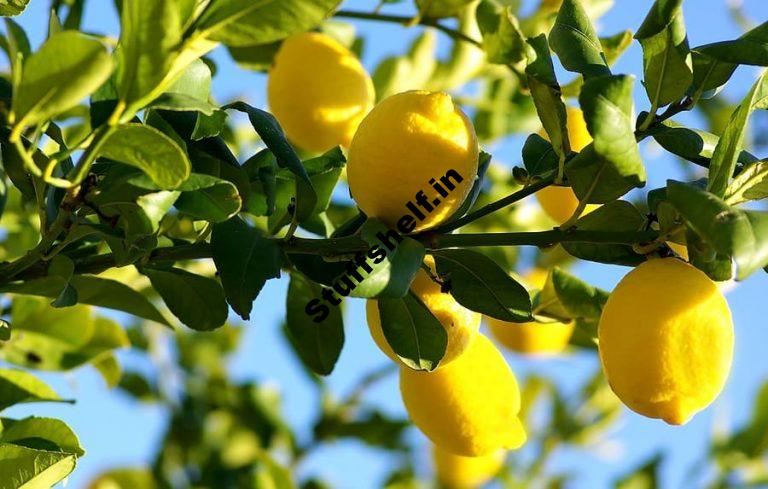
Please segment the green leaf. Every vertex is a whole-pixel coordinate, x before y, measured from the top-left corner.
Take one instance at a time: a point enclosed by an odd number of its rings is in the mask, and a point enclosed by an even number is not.
[[[384,337],[396,355],[411,369],[431,371],[438,367],[440,361],[444,356],[447,343],[447,334],[444,327],[421,300],[411,292],[400,298],[386,298],[378,300],[378,306]]]
[[[558,14],[554,25],[549,35],[550,45],[566,70],[581,73],[587,79],[597,76],[611,75],[602,50],[602,46],[588,15],[580,0],[564,0]]]
[[[175,316],[188,327],[198,331],[211,331],[224,325],[227,319],[228,309],[223,289],[219,283],[215,280],[188,272],[178,268],[163,269],[143,267],[140,271],[149,278],[152,285]]]
[[[631,473],[616,481],[614,486],[617,489],[658,489],[659,485],[658,478],[659,469],[663,459],[660,455],[655,455],[652,459]]]
[[[302,362],[319,375],[328,375],[332,372],[341,352],[344,342],[344,330],[341,309],[341,305],[335,306],[325,305],[329,312],[323,320],[319,321],[320,316],[314,317],[306,312],[310,302],[316,299],[321,299],[322,286],[314,283],[299,273],[292,273],[287,295],[287,306],[286,326],[289,339]]]
[[[592,286],[569,274],[558,267],[552,268],[545,284],[539,295],[535,313],[563,320],[582,318],[587,319],[600,317],[604,305],[608,298],[608,293]]]
[[[213,115],[218,109],[215,105],[183,93],[167,92],[159,96],[146,106],[150,108],[161,110],[180,111],[194,111],[209,115]]]
[[[38,450],[11,444],[0,443],[0,471],[4,476],[0,483],[0,489],[16,489],[24,487],[35,488],[43,488],[52,487],[70,474],[75,468],[77,456],[65,452]]]
[[[539,177],[543,176],[558,168],[559,159],[557,154],[549,141],[537,134],[531,134],[525,141],[522,151],[523,162],[525,169],[530,177],[538,176]]]
[[[617,232],[622,231],[634,232],[640,229],[645,221],[644,217],[634,205],[628,202],[619,200],[607,203],[578,220],[575,226],[580,230],[611,231]],[[646,260],[644,256],[636,253],[631,245],[582,243],[563,243],[564,249],[575,257],[594,262],[632,266],[638,265]]]
[[[752,200],[759,200],[768,198],[768,161],[759,161],[746,167],[736,176],[727,189],[725,197],[726,202],[732,205],[737,205]]]
[[[273,62],[275,56],[280,47],[281,42],[273,42],[271,43],[238,47],[228,47],[229,54],[238,65],[240,67],[246,70],[265,72],[269,69]]]
[[[0,0],[0,16],[14,16],[18,15],[23,12],[30,0]]]
[[[566,108],[561,96],[561,89],[556,77],[548,43],[545,35],[542,34],[527,41],[530,46],[528,57],[528,63],[525,69],[529,87],[537,112],[553,148],[559,157],[563,162],[570,152],[570,145],[568,140],[567,117]]]
[[[758,458],[766,449],[766,440],[765,433],[768,432],[768,384],[764,384],[756,395],[750,421],[741,429],[734,434],[720,446],[715,447],[716,452],[735,451],[750,458]]]
[[[135,316],[171,326],[167,320],[149,300],[140,293],[118,281],[90,275],[74,275],[69,283],[78,291],[78,303],[87,304],[125,312]],[[6,285],[0,288],[0,292],[30,295],[55,298],[62,287],[62,280],[57,277],[47,277],[19,283],[14,283]]]
[[[115,322],[103,317],[94,317],[90,307],[79,305],[61,309],[51,308],[46,301],[27,296],[15,298],[12,304],[12,319],[14,326],[14,333],[0,353],[6,361],[31,368],[50,370],[70,370],[80,366],[107,352],[128,346],[129,342],[124,330]]]
[[[144,106],[163,91],[162,84],[174,64],[182,38],[182,29],[177,0],[159,1],[153,0],[132,0],[123,3],[121,14],[121,35],[117,52],[121,62],[117,86],[119,99],[127,105],[130,113]]]
[[[749,93],[732,115],[730,120],[713,153],[709,168],[709,177],[707,190],[721,198],[725,195],[730,179],[734,172],[739,155],[742,147],[748,119],[755,108],[763,108],[768,98],[768,79],[763,72],[753,86]]]
[[[595,141],[566,165],[566,174],[575,194],[582,200],[586,199],[588,203],[604,203],[617,199],[633,188],[644,186],[646,177],[644,167],[634,133],[632,90],[634,79],[630,76],[618,75],[595,78],[586,81],[579,98],[589,131]]]
[[[728,81],[738,66],[738,64],[718,60],[707,54],[707,46],[700,46],[692,50],[693,60],[694,84],[697,90],[706,93],[710,90],[712,94]],[[747,45],[743,47],[744,53],[749,56],[754,47],[753,43],[765,43],[768,39],[768,21],[740,36],[739,41],[746,41]],[[741,51],[741,47],[726,47],[725,54],[729,56],[735,52]],[[721,54],[722,47],[716,47],[712,54]]]
[[[96,39],[75,31],[64,31],[49,38],[36,53],[32,54],[25,62],[18,91],[14,95],[12,108],[17,127],[27,127],[41,123],[75,106],[104,83],[109,77],[113,68],[112,59],[103,44]]]
[[[741,65],[768,66],[768,24],[764,23],[750,31],[740,38],[735,40],[721,41],[697,47],[696,49],[699,53],[726,65]]]
[[[0,369],[0,411],[18,403],[43,402],[65,402],[49,387],[41,380],[29,373],[21,370],[9,369]]]
[[[738,268],[737,279],[741,280],[768,264],[768,212],[748,211],[729,206],[717,196],[693,186],[670,180],[667,186],[668,199],[686,221],[692,230],[722,255],[733,257]]]
[[[283,255],[277,242],[265,237],[256,229],[250,226],[237,216],[227,221],[214,225],[211,240],[214,262],[218,271],[227,300],[234,310],[244,319],[248,320],[252,305],[265,283],[270,279],[279,277],[283,259]]]
[[[34,440],[43,440],[54,444],[56,450],[82,457],[85,453],[75,433],[62,421],[54,418],[36,417],[29,417],[21,420],[2,419],[2,431],[0,431],[0,443],[5,444],[7,443],[32,448],[37,448],[28,444]]]
[[[216,222],[226,221],[240,211],[242,203],[237,187],[230,181],[209,175],[197,173],[191,173],[189,177],[176,188],[181,193],[173,205],[179,210],[195,218]],[[138,174],[128,180],[129,184],[148,190],[158,190],[159,186],[144,174]]]
[[[10,339],[12,331],[10,323],[4,320],[0,319],[0,341],[6,341]]]
[[[408,292],[411,282],[422,265],[425,253],[423,245],[412,238],[404,237],[389,229],[379,221],[374,219],[368,219],[361,229],[361,238],[369,245],[368,253],[361,252],[357,255],[364,257],[370,272],[354,263],[363,280],[359,281],[350,294],[353,297],[371,298],[376,297],[399,298],[405,296]],[[376,258],[376,254],[385,255],[385,259]],[[400,240],[394,237],[396,233]],[[379,263],[374,262],[378,259]]]
[[[249,46],[281,40],[292,34],[309,30],[317,26],[335,10],[342,0],[316,0],[312,1],[300,0],[221,0],[210,5],[198,22],[197,31],[209,39],[221,42],[229,46]]]
[[[526,53],[525,37],[520,30],[519,23],[511,7],[501,7],[494,2],[484,1],[477,6],[478,25],[482,34],[483,46],[488,62],[498,64],[515,64],[525,59]]]
[[[460,304],[469,309],[503,321],[514,322],[526,322],[532,319],[530,297],[526,289],[506,273],[492,260],[484,255],[473,251],[456,249],[433,252],[438,275],[447,282],[451,294]]]
[[[109,388],[111,389],[118,386],[122,378],[122,368],[116,357],[113,353],[107,353],[100,356],[92,362],[93,367],[99,372]]]
[[[686,160],[703,165],[708,166],[720,138],[713,134],[697,129],[687,127],[670,120],[655,125],[650,134],[664,149]],[[758,159],[743,149],[738,152],[737,162],[743,165],[754,162]],[[645,111],[639,116],[640,121],[645,117]]]
[[[191,164],[185,152],[179,147],[175,141],[158,130],[142,124],[125,124],[118,127],[107,139],[101,148],[100,152],[102,156],[140,169],[149,176],[158,187],[165,190],[178,188],[189,176],[191,171]]]
[[[52,303],[52,307],[66,307],[74,305],[78,302],[78,294],[76,288],[71,285],[70,281],[73,275],[74,269],[74,262],[69,258],[63,255],[57,255],[52,259],[48,269],[49,276],[59,277],[64,285],[61,291]]]
[[[693,73],[682,9],[682,0],[656,0],[635,36],[640,42],[643,48],[644,70],[644,83],[648,96],[654,107],[662,107],[679,99],[686,93],[693,80]]]
[[[295,151],[288,142],[282,129],[276,119],[270,114],[241,102],[237,102],[224,107],[237,110],[247,114],[252,125],[266,145],[274,155],[279,166],[289,170],[296,176],[296,214],[298,222],[302,222],[311,216],[317,202],[317,195],[307,173]]]

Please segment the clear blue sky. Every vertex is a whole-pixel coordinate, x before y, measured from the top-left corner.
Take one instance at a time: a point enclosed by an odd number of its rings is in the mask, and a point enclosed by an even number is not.
[[[570,451],[559,454],[550,468],[580,474],[571,487],[592,489],[607,487],[611,480],[660,450],[671,454],[663,470],[664,487],[683,487],[686,469],[698,458],[716,422],[741,423],[750,410],[753,394],[768,376],[765,348],[768,343],[768,303],[765,299],[768,276],[761,271],[727,295],[735,320],[737,339],[734,365],[728,385],[714,406],[694,418],[688,425],[676,428],[626,412],[599,453]],[[150,462],[168,416],[159,408],[133,402],[121,395],[108,391],[99,376],[89,367],[71,374],[43,374],[62,395],[78,399],[76,406],[32,405],[11,409],[6,416],[47,415],[63,418],[75,429],[88,453],[70,480],[68,487],[81,488],[97,473],[109,467]],[[316,400],[314,387],[299,369],[280,332],[287,280],[271,281],[258,298],[240,350],[230,363],[233,375],[239,379],[260,379],[282,390],[286,415],[301,436],[307,436]],[[301,468],[303,474],[318,474],[338,488],[377,487],[394,462],[376,450],[355,442],[338,442],[316,452]],[[345,315],[347,342],[335,372],[328,379],[332,392],[343,396],[358,378],[386,361],[371,342],[365,325],[363,301],[351,301]],[[595,355],[575,354],[549,360],[531,360],[507,353],[510,364],[521,380],[531,373],[552,377],[567,393],[577,388],[599,365]],[[685,0],[684,7],[691,46],[739,36],[739,29],[729,18],[723,0]],[[214,54],[220,70],[214,82],[214,94],[221,102],[237,96],[263,108],[265,104],[265,76],[239,70],[221,49]],[[367,40],[363,63],[371,71],[382,57],[402,52],[419,29],[408,30],[395,25],[355,21],[359,31]],[[600,34],[612,34],[627,28],[636,30],[653,1],[649,0],[616,0],[616,5],[599,23]],[[91,0],[84,21],[87,29],[117,36],[118,28],[111,0]],[[596,285],[610,290],[628,269],[621,267],[580,263],[573,272]],[[47,30],[47,0],[34,0],[19,20],[37,46]],[[648,189],[661,186],[677,163],[646,144],[643,149],[649,176]],[[372,390],[369,397],[390,413],[403,414],[395,375]],[[487,148],[496,158],[509,164],[519,164],[522,138],[516,136]],[[638,73],[642,65],[640,47],[634,44],[617,65],[615,71]],[[726,92],[731,97],[743,96],[756,70],[741,68]],[[745,10],[757,22],[768,20],[768,3],[763,0],[745,0]],[[375,0],[348,0],[344,4],[345,9],[372,10]],[[144,368],[136,357],[125,351],[120,357],[126,365]],[[636,89],[637,111],[648,107],[639,82]],[[410,13],[410,2],[384,10],[393,13]],[[425,439],[413,429],[412,437],[426,448]],[[524,1],[524,9],[529,12],[534,2]],[[447,49],[448,39],[440,37],[441,46]]]

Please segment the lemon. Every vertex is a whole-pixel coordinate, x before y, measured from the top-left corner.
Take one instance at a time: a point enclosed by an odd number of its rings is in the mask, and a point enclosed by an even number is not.
[[[288,138],[298,146],[310,151],[323,152],[339,145],[348,147],[360,122],[371,109],[375,100],[372,80],[358,60],[350,51],[329,36],[318,33],[305,32],[291,36],[283,42],[276,55],[268,74],[268,102],[270,109],[283,128]]]
[[[488,326],[494,338],[503,345],[513,351],[525,354],[557,354],[565,350],[574,331],[574,323],[551,322],[547,323],[538,322],[518,323],[511,323],[488,317]]]
[[[536,192],[536,197],[542,208],[549,217],[559,224],[565,223],[575,212],[580,202],[570,187],[556,186],[549,186]],[[581,110],[573,107],[567,107],[567,125],[569,142],[572,150],[578,152],[591,143],[592,139],[589,133]],[[583,213],[588,213],[598,207],[597,205],[588,205]],[[539,134],[548,140],[547,135],[542,129]]]
[[[388,97],[378,104],[362,122],[352,141],[349,151],[347,168],[350,191],[361,210],[370,217],[375,217],[404,234],[423,230],[438,225],[454,213],[465,200],[477,175],[479,147],[474,129],[468,118],[453,102],[450,95],[442,92],[408,91]]]
[[[545,323],[540,322],[514,323],[502,321],[495,318],[487,317],[489,330],[494,338],[505,347],[516,352],[526,354],[539,354],[543,355],[560,353],[567,347],[574,330],[574,323],[551,322]],[[525,277],[526,285],[539,289],[544,288],[549,272],[540,268],[533,268]]]
[[[453,362],[432,372],[418,371],[404,367],[400,368],[400,388],[404,404],[413,423],[436,445],[446,451],[459,455],[473,457],[487,455],[502,449],[514,449],[520,447],[527,438],[522,424],[517,415],[520,409],[520,393],[516,378],[502,356],[489,339],[479,334],[469,348]]]
[[[716,286],[703,272],[675,257],[646,261],[624,277],[610,296],[603,310],[598,329],[600,358],[609,383],[616,394],[629,408],[645,416],[661,419],[672,425],[684,424],[696,413],[709,405],[722,390],[730,369],[734,342],[732,319],[726,300]]]
[[[440,483],[448,489],[472,489],[477,488],[494,478],[504,464],[506,453],[502,450],[478,457],[467,457],[456,455],[441,449],[433,445],[433,457],[437,479]]]
[[[419,270],[411,285],[411,289],[417,296],[430,310],[444,327],[446,331],[448,339],[445,353],[439,364],[439,368],[451,362],[464,352],[477,335],[482,315],[462,307],[449,293],[441,292],[440,285],[433,281],[424,270]],[[368,300],[366,306],[367,321],[371,335],[378,347],[391,359],[403,365],[385,338],[380,321],[379,311],[376,300]],[[435,267],[433,257],[427,255],[425,262],[434,273]]]

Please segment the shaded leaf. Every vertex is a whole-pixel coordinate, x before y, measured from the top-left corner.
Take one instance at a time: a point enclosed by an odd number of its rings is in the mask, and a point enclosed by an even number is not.
[[[8,369],[0,369],[0,411],[18,403],[43,402],[65,402],[48,385],[31,374],[22,370]]]
[[[634,205],[628,202],[619,200],[607,203],[579,219],[575,226],[580,230],[611,231],[617,232],[622,231],[634,232],[641,228],[645,220],[643,216]],[[610,244],[585,243],[562,243],[565,250],[575,257],[594,262],[635,266],[645,261],[645,256],[636,253],[631,245]]]
[[[503,321],[514,322],[526,322],[532,319],[530,297],[526,289],[500,268],[493,260],[477,252],[456,249],[458,250],[443,250],[434,252],[434,256],[438,275],[447,282],[451,294],[460,304],[469,309]]]
[[[321,298],[322,287],[314,283],[302,275],[293,273],[290,280],[287,297],[287,305],[286,327],[290,341],[301,360],[306,365],[314,372],[320,375],[328,375],[332,372],[341,352],[344,342],[344,331],[341,310],[341,305],[335,307],[325,305],[329,312],[322,321],[317,317],[312,317],[307,311],[310,301]]]
[[[411,292],[400,298],[386,298],[378,300],[378,308],[384,337],[396,355],[409,367],[416,370],[424,370],[431,371],[438,367],[440,361],[445,353],[445,349],[447,345],[447,334],[443,326],[422,301]]]

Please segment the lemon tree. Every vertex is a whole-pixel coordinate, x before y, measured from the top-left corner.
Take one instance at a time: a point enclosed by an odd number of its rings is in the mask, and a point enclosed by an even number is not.
[[[0,488],[51,487],[68,478],[88,449],[60,418],[16,415],[19,403],[54,402],[63,413],[75,399],[63,399],[36,374],[95,368],[108,387],[167,410],[167,426],[150,467],[119,467],[95,477],[90,487],[324,487],[298,467],[321,445],[341,438],[358,440],[394,456],[387,487],[411,487],[428,477],[450,487],[477,487],[496,477],[515,487],[560,486],[573,475],[548,473],[547,461],[562,447],[590,447],[630,410],[678,426],[716,401],[731,372],[735,326],[722,290],[768,269],[768,166],[749,124],[768,107],[768,23],[756,23],[739,37],[696,46],[687,37],[682,0],[655,0],[642,21],[620,32],[601,32],[598,20],[614,5],[611,0],[545,0],[528,9],[504,0],[386,0],[350,11],[342,0],[125,0],[113,2],[120,32],[95,32],[81,23],[95,0],[53,0],[46,19],[30,19],[27,0],[0,0],[5,27],[0,44],[7,61],[0,79],[0,362]],[[285,310],[284,337],[298,365],[319,387],[311,429],[300,430],[284,419],[279,395],[267,382],[234,380],[226,367],[242,341],[242,321],[262,318],[263,308]],[[763,389],[748,423],[710,442],[708,455],[714,485],[764,486],[768,393]],[[347,396],[330,395],[325,377],[334,373],[351,329],[365,326],[347,316],[357,299],[365,300],[371,339],[389,359],[381,370],[364,374]],[[600,363],[581,388],[566,393],[536,372],[519,381],[492,339],[515,354],[556,356],[578,351]],[[218,60],[227,55],[266,89],[224,101],[217,98]],[[372,65],[361,24],[384,23],[413,34]],[[366,397],[367,389],[397,372],[405,416],[394,415]],[[579,278],[581,262],[626,266],[625,278],[610,292]],[[680,160],[686,171],[648,185],[648,147]],[[654,486],[661,459],[651,459],[615,483],[619,487]],[[737,70],[752,83],[735,104],[721,94]],[[425,477],[414,447],[414,426],[421,447],[434,444],[434,471]],[[284,282],[284,303],[254,303],[264,289]],[[121,349],[146,360],[147,372],[122,367]],[[632,46],[642,51],[642,64],[615,63]],[[22,25],[45,26],[44,41],[33,44]],[[520,152],[496,151],[518,136]],[[525,443],[535,457],[517,457]],[[479,329],[484,316],[490,335]]]

